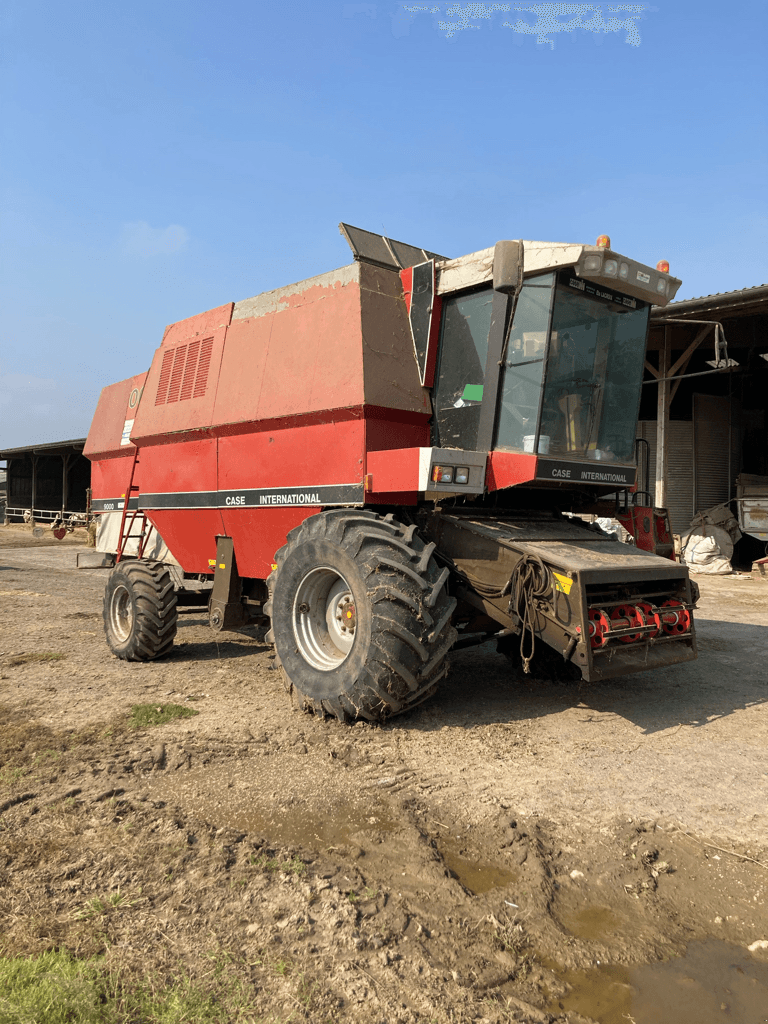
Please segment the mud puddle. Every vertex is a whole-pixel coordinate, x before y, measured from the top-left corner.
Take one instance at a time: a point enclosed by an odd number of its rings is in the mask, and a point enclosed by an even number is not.
[[[391,832],[399,826],[388,816],[386,809],[376,805],[362,808],[347,805],[334,808],[331,814],[314,811],[301,804],[277,809],[252,805],[245,809],[231,806],[224,802],[202,801],[198,807],[198,813],[220,826],[226,826],[251,835],[265,835],[273,842],[287,846],[295,846],[305,849],[333,850],[366,836]]]
[[[558,916],[563,926],[573,935],[584,940],[603,943],[611,938],[620,927],[622,923],[618,916],[609,907],[597,906],[589,906],[584,908],[574,909],[568,912],[560,912]]]
[[[460,845],[448,839],[442,838],[435,844],[442,861],[456,880],[473,895],[480,895],[497,888],[504,888],[518,881],[518,874],[496,864],[480,861],[470,856]]]
[[[741,947],[715,939],[691,942],[684,956],[662,963],[632,967],[600,965],[585,972],[558,970],[558,976],[571,987],[567,995],[550,1001],[547,1009],[552,1013],[567,1011],[577,1012],[602,1024],[688,1024],[760,1024],[768,1020],[768,964],[758,960]]]

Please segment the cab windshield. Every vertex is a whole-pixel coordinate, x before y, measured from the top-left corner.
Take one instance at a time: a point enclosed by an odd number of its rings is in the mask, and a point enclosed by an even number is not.
[[[520,294],[503,364],[495,447],[564,459],[633,462],[636,424],[639,405],[649,308],[648,304],[579,278],[568,270],[527,280]]]

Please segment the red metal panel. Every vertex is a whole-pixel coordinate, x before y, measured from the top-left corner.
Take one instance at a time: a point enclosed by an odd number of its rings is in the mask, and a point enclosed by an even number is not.
[[[233,423],[254,423],[258,418],[258,409],[272,326],[273,314],[257,318],[235,321],[228,329],[222,358],[215,404],[212,419],[214,425]]]
[[[367,458],[368,492],[365,497],[375,503],[378,496],[406,492],[415,496],[419,489],[419,466],[420,448],[412,448],[369,452]]]
[[[148,494],[168,494],[206,491],[215,493],[217,476],[216,455],[217,443],[214,438],[141,448],[137,470],[140,487],[139,502],[145,501]],[[209,572],[208,559],[214,559],[216,551],[216,536],[225,533],[219,508],[186,509],[147,509],[147,515],[183,569],[188,572]]]
[[[226,304],[177,322],[166,327],[161,344],[165,347],[188,341],[196,337],[202,338],[210,335],[222,328],[226,328],[231,320],[234,303],[226,303]]]
[[[131,446],[122,448],[123,457],[105,458],[94,461],[91,468],[91,481],[92,499],[96,500],[115,499],[119,500],[123,497],[130,478],[134,448]],[[138,466],[134,482],[138,482],[139,471]]]
[[[275,552],[286,543],[287,534],[307,518],[321,511],[320,507],[301,506],[303,507],[223,509],[222,516],[226,535],[233,537],[238,569],[240,576],[265,580],[272,570]]]
[[[403,286],[403,290],[407,313],[410,314],[412,291],[413,269],[414,268],[410,267],[401,270],[399,275]]]
[[[271,331],[259,396],[258,415],[260,419],[360,405],[364,402],[363,373],[363,351],[360,320],[360,288],[356,282],[344,286],[314,287],[300,294],[287,297],[288,308],[273,315]],[[228,414],[226,419],[241,418],[235,410],[235,416]]]
[[[430,418],[428,414],[415,413],[365,406],[366,442],[367,452],[404,448],[425,447],[430,446]]]
[[[243,424],[353,406],[362,406],[363,399],[362,343],[360,321],[360,287],[355,283],[317,286],[284,297],[285,308],[263,316],[234,321],[228,331],[223,355],[217,398],[212,422],[219,427],[236,423]]]
[[[222,491],[253,488],[285,487],[358,483],[362,480],[365,424],[361,419],[347,417],[336,422],[305,422],[278,429],[219,437],[219,464],[218,489]],[[222,509],[222,519],[226,533],[233,538],[239,572],[244,576],[264,579],[270,573],[276,550],[285,544],[288,532],[308,517],[319,512],[321,507],[302,506],[258,509]]]
[[[217,439],[209,438],[161,445],[141,447],[137,472],[141,471],[140,482],[141,493],[181,493],[205,491],[215,491],[217,487]]]
[[[97,406],[85,445],[83,454],[93,461],[101,459],[117,458],[133,452],[133,445],[121,446],[121,439],[126,420],[133,418],[133,411],[129,405],[133,392],[140,393],[147,376],[145,372],[103,388]]]
[[[166,342],[155,352],[131,436],[142,449],[148,444],[164,444],[207,435],[213,416],[219,370],[227,328],[222,328],[205,337],[194,338],[182,343],[170,346]]]
[[[216,552],[216,537],[224,533],[221,516],[218,509],[205,509],[172,509],[147,511],[147,517],[154,526],[180,564],[184,571],[194,573],[212,573]]]
[[[670,532],[668,514],[666,510],[643,506],[630,506],[625,513],[617,512],[616,517],[622,525],[635,539],[635,544],[638,549],[652,552],[661,556],[675,560],[673,539]]]
[[[535,480],[537,457],[533,454],[527,454],[493,451],[489,453],[486,474],[486,486],[489,491],[493,491]]]
[[[361,419],[344,419],[338,422],[304,423],[282,429],[246,433],[219,438],[219,457],[218,490],[233,490],[245,488],[310,487],[314,485],[359,483],[363,478],[364,424]]]

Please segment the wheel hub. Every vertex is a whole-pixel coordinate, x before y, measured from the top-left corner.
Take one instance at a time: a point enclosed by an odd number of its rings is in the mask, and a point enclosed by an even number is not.
[[[297,588],[293,608],[294,635],[300,655],[313,667],[322,671],[330,671],[342,663],[349,654],[353,646],[356,632],[356,611],[355,600],[348,583],[338,571],[330,567],[319,567],[310,571],[303,579]]]
[[[112,593],[109,608],[111,628],[116,637],[122,642],[128,639],[133,625],[133,607],[130,593],[124,585],[118,585]]]

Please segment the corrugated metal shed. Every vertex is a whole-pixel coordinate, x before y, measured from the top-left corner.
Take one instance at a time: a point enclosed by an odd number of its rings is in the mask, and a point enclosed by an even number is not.
[[[694,511],[693,436],[693,424],[689,421],[669,421],[668,426],[669,433],[668,444],[669,478],[667,505],[673,532],[681,534],[688,530]],[[638,436],[648,441],[650,448],[650,471],[647,479],[641,467],[640,481],[642,490],[654,492],[657,423],[654,419],[638,422]]]
[[[680,317],[701,318],[702,314],[712,314],[714,319],[720,318],[717,314],[724,316],[741,316],[765,311],[768,294],[768,283],[728,292],[698,297],[671,303],[664,307],[653,307],[651,313],[651,322]]]

